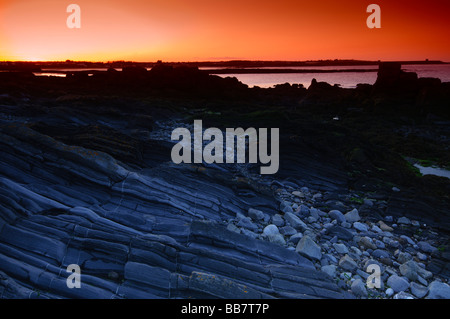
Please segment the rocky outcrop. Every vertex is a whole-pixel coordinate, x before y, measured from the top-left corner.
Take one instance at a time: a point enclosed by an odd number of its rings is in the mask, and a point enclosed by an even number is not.
[[[117,130],[92,126],[73,127],[56,130],[42,124],[26,125],[21,121],[3,123],[0,127],[0,147],[2,154],[0,161],[0,294],[5,298],[288,298],[341,298],[347,296],[327,275],[316,268],[310,260],[277,244],[236,233],[227,229],[227,220],[254,209],[270,216],[278,212],[278,204],[272,197],[247,189],[244,196],[240,197],[231,173],[183,165],[177,166],[166,161],[149,161],[146,165],[146,156],[136,156],[146,152],[151,143],[142,143],[142,148],[136,147],[132,139],[126,139]],[[69,289],[66,284],[69,274],[66,269],[72,263],[81,267],[81,289]],[[92,139],[84,138],[87,133]]]

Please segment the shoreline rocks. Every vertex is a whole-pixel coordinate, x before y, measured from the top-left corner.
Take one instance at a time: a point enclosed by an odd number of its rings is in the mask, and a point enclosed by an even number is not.
[[[258,298],[439,298],[448,296],[448,282],[450,278],[448,236],[443,230],[449,221],[439,220],[449,210],[445,201],[439,209],[416,199],[428,185],[446,185],[425,178],[419,191],[409,189],[403,184],[389,184],[389,191],[377,184],[386,167],[370,162],[381,154],[389,159],[401,160],[384,150],[369,152],[372,142],[364,150],[357,134],[350,131],[348,122],[297,120],[291,123],[282,112],[268,112],[255,108],[253,114],[243,116],[242,123],[255,114],[271,124],[286,123],[289,136],[282,136],[282,169],[276,177],[254,175],[253,165],[174,165],[170,160],[171,141],[166,133],[178,125],[181,113],[191,118],[200,114],[212,119],[212,114],[219,113],[221,119],[231,115],[224,107],[200,112],[196,110],[198,100],[167,101],[148,97],[148,90],[182,87],[186,93],[196,94],[184,81],[170,82],[188,70],[158,69],[154,72],[168,75],[164,83],[135,81],[136,90],[147,93],[132,100],[101,97],[95,85],[77,92],[77,85],[90,79],[69,77],[73,92],[65,92],[64,86],[54,92],[54,79],[41,79],[45,89],[24,85],[37,96],[25,94],[17,87],[19,99],[8,95],[8,104],[0,109],[0,283],[0,296],[57,298],[226,298],[230,296]],[[73,263],[81,264],[84,290],[68,290],[65,285],[66,267]],[[214,88],[227,96],[246,89],[234,80],[220,80],[222,85]],[[316,83],[301,104],[304,108],[325,90],[348,92]],[[367,266],[376,264],[380,269],[381,288],[377,289],[364,286],[371,273]],[[195,71],[202,83],[202,93],[215,95],[209,88],[211,78]],[[341,145],[348,138],[357,140],[349,149],[328,147],[327,143]],[[125,76],[146,76],[141,71],[128,69]],[[392,172],[386,173],[390,183],[401,165],[397,163]],[[159,123],[150,111],[161,112],[163,118]],[[327,102],[322,112],[334,111]],[[299,113],[290,109],[288,116],[299,117]],[[241,111],[243,102],[238,98],[236,104]],[[294,95],[296,108],[300,96]]]
[[[438,250],[435,246],[436,234],[431,228],[415,220],[407,220],[403,217],[396,218],[389,216],[379,220],[366,216],[361,216],[356,208],[349,209],[345,214],[338,210],[323,211],[313,206],[321,204],[318,195],[313,201],[311,193],[299,190],[291,191],[293,187],[280,185],[278,191],[280,199],[283,203],[283,210],[271,217],[278,224],[288,228],[292,223],[295,227],[290,227],[297,232],[295,235],[278,233],[287,239],[285,245],[315,263],[315,267],[336,280],[341,288],[350,292],[359,298],[379,298],[408,299],[434,297],[445,293],[445,287],[435,283],[436,294],[430,294],[430,285],[434,277],[445,281],[450,277],[441,277],[426,269]],[[370,264],[376,264],[380,269],[381,289],[366,287],[366,281],[372,273],[367,269]],[[301,191],[302,197],[300,205],[296,205],[298,196]],[[301,238],[297,243],[290,241],[289,237]],[[377,207],[377,200],[372,200],[372,206]],[[267,240],[264,235],[260,239]],[[300,211],[301,206],[309,208],[304,208]]]

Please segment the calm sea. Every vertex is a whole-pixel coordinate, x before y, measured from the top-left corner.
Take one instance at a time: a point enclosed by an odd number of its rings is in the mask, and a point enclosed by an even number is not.
[[[292,84],[301,84],[308,88],[313,78],[319,81],[323,81],[333,85],[338,84],[344,88],[355,88],[357,84],[361,83],[374,84],[377,77],[378,66],[343,66],[341,67],[293,67],[288,69],[299,69],[303,70],[312,69],[319,69],[323,70],[336,69],[370,69],[374,72],[349,72],[327,73],[296,73],[244,74],[218,74],[223,77],[229,76],[235,77],[241,82],[246,84],[250,87],[257,86],[264,88],[272,87],[277,84],[289,83]],[[419,77],[432,77],[441,79],[442,82],[450,82],[450,64],[444,65],[406,65],[402,67],[402,70],[416,72]]]
[[[294,84],[301,84],[308,88],[313,78],[319,81],[323,81],[333,85],[338,84],[344,88],[355,88],[357,84],[361,83],[374,84],[377,77],[378,66],[326,66],[322,67],[284,67],[284,69],[315,70],[359,69],[374,70],[371,72],[348,72],[326,73],[272,73],[266,74],[262,73],[254,74],[217,74],[222,77],[235,77],[240,81],[250,87],[257,86],[264,88],[274,87],[274,85],[287,83]],[[450,82],[450,64],[444,65],[404,65],[402,70],[416,72],[419,77],[433,77],[441,79],[442,82]],[[42,72],[34,74],[41,76],[65,76],[65,74],[54,72],[50,70],[42,70]],[[106,69],[64,69],[58,71],[70,71],[93,70],[103,71]],[[207,70],[212,68],[199,68]],[[259,68],[261,69],[272,69],[270,68]]]

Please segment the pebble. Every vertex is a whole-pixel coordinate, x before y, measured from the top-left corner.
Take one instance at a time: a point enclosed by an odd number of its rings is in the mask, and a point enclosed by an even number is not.
[[[420,298],[421,298],[425,297],[429,290],[428,291],[428,287],[421,285],[415,282],[413,282],[410,284],[410,288],[411,292],[415,297]]]
[[[427,253],[433,253],[433,252],[438,249],[434,247],[428,243],[424,241],[421,241],[417,243],[417,244],[420,250]]]
[[[390,216],[385,216],[384,220],[385,218],[385,221],[389,222],[393,222],[393,216],[389,215]]]
[[[351,290],[354,295],[360,297],[366,297],[368,296],[368,292],[367,292],[365,283],[360,279],[356,279],[352,284],[351,286]]]
[[[304,196],[303,192],[299,191],[294,191],[293,190],[292,195],[296,196],[300,198],[305,198],[305,194]]]
[[[302,237],[302,238],[298,243],[296,249],[297,252],[311,259],[320,260],[322,257],[321,249],[308,235]]]
[[[391,258],[387,257],[383,257],[379,258],[380,261],[381,262],[386,265],[391,266],[393,266],[393,262]]]
[[[415,245],[416,243],[409,237],[405,235],[401,235],[400,238],[404,239],[411,245]]]
[[[352,223],[360,221],[361,219],[359,215],[358,210],[355,208],[344,215],[345,219],[348,223]]]
[[[367,225],[360,222],[354,222],[353,225],[354,228],[361,232],[366,232],[368,231],[368,227]]]
[[[418,259],[422,261],[426,261],[428,258],[428,256],[427,255],[420,252],[416,252],[418,253],[416,255]]]
[[[414,220],[411,222],[412,226],[416,227],[420,227],[420,223],[418,221]]]
[[[325,256],[324,257],[328,259],[328,260],[334,264],[337,264],[338,262],[337,258],[334,256],[330,254],[325,254]]]
[[[331,223],[327,223],[322,226],[326,229],[328,229],[334,226],[335,225]]]
[[[280,234],[279,230],[277,226],[273,224],[269,224],[271,225],[266,226],[263,231],[263,235],[268,236],[274,236],[278,234]]]
[[[401,217],[397,219],[397,223],[400,224],[408,225],[412,223],[411,222],[409,218],[405,217]]]
[[[372,256],[376,258],[389,258],[390,256],[389,252],[385,250],[381,249],[377,249],[372,252]]]
[[[289,242],[293,243],[293,244],[297,245],[300,240],[303,236],[303,234],[301,233],[297,233],[293,235],[289,238]]]
[[[265,219],[265,215],[262,211],[251,208],[249,208],[248,212],[248,216],[253,220],[263,220]]]
[[[350,271],[352,271],[356,270],[357,266],[357,264],[351,257],[346,254],[339,260],[339,265],[342,269]]]
[[[317,221],[317,219],[315,217],[311,216],[310,215],[307,219],[308,224],[309,223],[313,223]]]
[[[366,249],[375,249],[377,248],[375,244],[372,241],[372,239],[366,236],[365,236],[361,238],[358,243],[359,245]]]
[[[341,225],[343,227],[348,229],[352,227],[352,224],[345,221],[346,222],[342,222]]]
[[[342,244],[337,244],[337,243],[332,246],[335,248],[335,249],[337,253],[342,254],[347,254],[349,251],[346,245]]]
[[[268,238],[270,242],[278,244],[283,246],[286,245],[286,242],[284,238],[281,234],[278,234],[274,236],[269,236]]]
[[[418,276],[418,266],[414,261],[410,260],[406,262],[399,267],[400,273],[411,281],[416,281]]]
[[[409,260],[413,259],[412,258],[411,254],[410,254],[406,252],[401,252],[398,254],[397,261],[402,264],[408,261]]]
[[[385,247],[385,244],[381,241],[377,239],[376,238],[375,243],[376,247],[382,249],[386,248]]]
[[[314,261],[317,268],[333,278],[342,278],[336,285],[350,291],[358,298],[366,298],[369,294],[365,283],[371,272],[366,269],[371,264],[377,264],[381,271],[381,297],[401,299],[410,298],[440,298],[448,293],[449,286],[434,278],[432,273],[426,269],[431,254],[438,250],[421,233],[428,234],[424,231],[418,233],[407,227],[396,226],[413,225],[420,227],[420,223],[405,216],[394,219],[392,216],[386,216],[374,222],[361,218],[357,207],[349,211],[345,205],[334,198],[323,203],[332,208],[328,213],[307,204],[314,201],[316,205],[320,205],[320,201],[328,197],[326,193],[322,194],[304,189],[300,191],[290,188],[288,192],[281,190],[282,198],[279,209],[285,213],[275,214],[269,218],[267,214],[257,209],[249,209],[247,217],[238,213],[236,219],[226,227],[230,230],[254,236],[257,231],[252,225],[257,224],[261,236],[272,242],[277,243]],[[367,201],[363,206],[367,209],[372,206],[379,208],[380,202],[371,202],[371,206]],[[344,215],[344,210],[349,212]],[[268,220],[272,223],[267,225]],[[242,228],[236,227],[235,223]],[[339,274],[338,269],[343,272]]]
[[[293,210],[291,204],[287,202],[283,201],[280,204],[280,210],[284,213],[293,213]]]
[[[391,247],[396,248],[400,247],[400,243],[396,240],[389,240],[388,245]]]
[[[310,212],[310,210],[308,206],[302,204],[302,205],[299,206],[298,212],[300,216],[304,216],[305,217],[309,216]]]
[[[279,230],[281,234],[287,236],[291,236],[297,233],[297,232],[293,227],[289,226],[284,226],[279,229]]]
[[[309,188],[305,186],[304,186],[300,188],[300,191],[307,194],[310,192]]]
[[[377,233],[379,234],[383,232],[384,231],[377,226],[376,225],[372,225],[371,229],[372,231]]]
[[[358,255],[358,259],[362,254],[362,253],[357,247],[353,246],[351,246],[349,250],[351,253],[356,255],[357,257]]]
[[[346,220],[345,216],[338,210],[332,210],[329,212],[329,216],[333,219],[336,220],[340,223],[345,222]]]
[[[352,273],[350,272],[342,272],[340,275],[340,279],[347,281],[352,279]]]
[[[283,217],[281,215],[277,214],[276,214],[272,216],[272,223],[277,226],[279,227],[284,226],[285,223]]]
[[[386,288],[385,294],[389,297],[393,295],[394,295],[395,292],[394,291],[392,288],[388,288],[387,290]]]
[[[319,220],[320,216],[321,217],[319,213],[320,211],[314,208],[310,208],[309,212],[311,217],[313,217],[317,220]]]
[[[245,218],[241,218],[238,223],[237,226],[253,231],[257,231],[258,230],[258,226],[254,224],[250,218],[248,217],[243,217]]]
[[[367,280],[368,277],[369,279],[369,274],[364,271],[360,270],[362,269],[357,269],[356,272],[357,274],[366,280]]]
[[[294,228],[303,231],[309,227],[299,218],[295,215],[292,213],[286,212],[284,218],[285,216],[285,220]]]
[[[434,281],[428,286],[429,292],[427,298],[430,299],[450,299],[450,286],[447,284],[438,281]]]
[[[418,281],[417,279],[418,283],[419,283],[425,286],[429,286],[428,285],[427,279],[426,281],[423,277],[419,276],[418,277]]]
[[[407,278],[401,277],[399,276],[394,274],[388,278],[387,283],[394,291],[395,292],[399,292],[404,291],[409,288],[409,282],[405,279]]]
[[[382,221],[379,221],[378,223],[381,230],[383,231],[392,232],[393,230],[393,228],[389,226]]]
[[[414,299],[414,297],[410,294],[407,293],[403,291],[399,293],[398,293],[395,295],[394,295],[393,299]]]
[[[336,266],[334,265],[326,265],[321,267],[321,270],[327,274],[331,277],[334,278],[336,275]]]
[[[335,235],[336,236],[340,239],[347,241],[351,240],[353,238],[353,234],[350,231],[343,227],[334,225],[334,226],[329,228],[327,233],[331,235]]]

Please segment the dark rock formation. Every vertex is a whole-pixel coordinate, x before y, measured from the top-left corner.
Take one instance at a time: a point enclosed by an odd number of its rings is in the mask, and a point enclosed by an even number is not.
[[[29,73],[0,73],[0,296],[7,298],[302,298],[335,298],[352,297],[309,259],[276,243],[233,231],[228,220],[247,215],[250,208],[261,211],[264,218],[283,213],[273,191],[280,187],[308,187],[321,193],[322,200],[309,202],[326,211],[338,209],[344,212],[353,208],[356,203],[346,199],[346,192],[362,192],[356,202],[364,202],[365,196],[380,201],[375,207],[361,204],[361,214],[380,219],[387,215],[405,215],[431,224],[444,234],[449,230],[449,182],[438,178],[418,178],[402,156],[431,154],[443,163],[448,157],[448,150],[442,146],[448,133],[448,117],[449,85],[433,79],[418,79],[401,71],[398,65],[382,65],[376,86],[361,85],[353,91],[314,81],[308,90],[298,86],[284,85],[271,89],[249,89],[234,78],[211,76],[195,68],[160,64],[151,70],[130,66],[122,71],[95,72],[93,76],[82,73],[64,78],[38,78]],[[170,159],[169,131],[178,120],[192,122],[193,117],[204,119],[205,125],[220,127],[280,127],[280,170],[273,180],[257,179],[251,174],[258,166],[214,165],[174,165]],[[68,289],[66,266],[79,263],[82,271],[82,289]],[[324,238],[350,241],[355,233],[339,225],[332,225],[322,234]],[[448,278],[447,256],[445,252],[436,255],[429,265],[436,272]],[[169,128],[159,127],[161,122],[171,123]],[[298,195],[299,206],[305,198]],[[394,185],[402,191],[392,192]]]
[[[160,161],[147,160],[158,143],[154,141],[137,141],[126,136],[118,129],[126,126],[126,120],[115,121],[114,128],[92,124],[99,120],[92,115],[86,127],[71,114],[71,125],[62,124],[68,119],[61,119],[52,126],[44,123],[43,118],[36,119],[36,123],[25,125],[21,121],[3,122],[0,127],[0,258],[0,292],[6,298],[248,298],[341,298],[346,296],[326,274],[316,270],[312,262],[296,253],[276,244],[252,238],[227,230],[225,221],[254,208],[274,215],[277,211],[277,202],[272,198],[250,189],[245,189],[246,197],[239,196],[239,186],[231,172],[190,166],[169,164],[168,152],[160,152]],[[77,263],[81,268],[82,289],[69,289],[66,285],[66,266]]]

